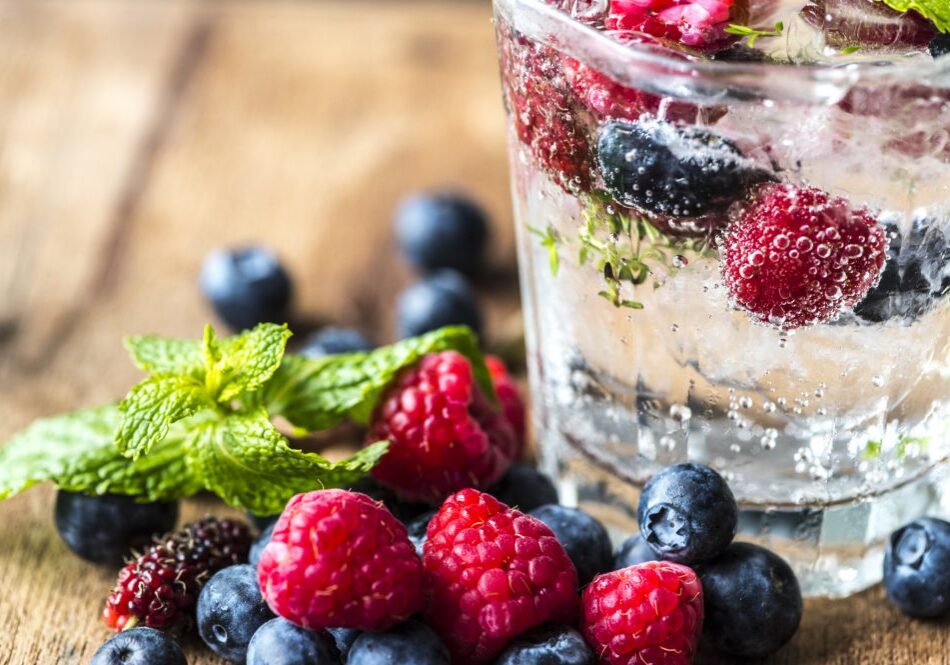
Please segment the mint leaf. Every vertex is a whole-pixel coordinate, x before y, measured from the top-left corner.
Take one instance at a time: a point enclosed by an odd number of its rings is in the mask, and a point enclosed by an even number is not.
[[[916,11],[923,16],[933,22],[939,31],[945,33],[950,32],[950,3],[945,0],[882,0],[886,5],[899,12],[906,12],[912,10]]]
[[[257,403],[264,405],[270,413],[284,416],[295,426],[307,431],[327,429],[347,417],[361,424],[367,424],[382,392],[402,369],[414,363],[426,354],[451,349],[456,350],[471,361],[476,382],[491,401],[496,399],[492,383],[474,333],[464,325],[445,328],[368,352],[309,359],[297,356],[287,356],[272,380],[257,397]]]
[[[156,336],[132,336],[124,338],[124,344],[130,354],[135,365],[145,372],[157,374],[182,374],[201,378],[204,374],[204,362],[201,344],[193,340],[169,339]]]
[[[0,500],[9,498],[38,483],[52,481],[62,489],[97,494],[109,493],[133,495],[144,501],[172,500],[195,494],[200,488],[189,471],[181,450],[182,433],[176,428],[167,438],[155,446],[150,455],[135,461],[127,460],[116,448],[113,435],[123,416],[115,404],[94,409],[74,412],[53,418],[38,420],[0,448]]]
[[[167,435],[171,424],[193,415],[202,409],[213,406],[203,384],[190,377],[178,375],[155,375],[136,385],[118,407],[123,417],[114,439],[119,451],[129,457],[136,459],[147,452]]]
[[[293,495],[311,490],[352,484],[372,468],[386,450],[385,442],[366,448],[347,460],[335,464],[316,454],[303,452],[290,447],[286,439],[276,430],[263,409],[246,414],[236,414],[207,422],[191,435],[185,446],[186,455],[196,477],[200,478],[205,487],[219,496],[229,505],[265,515],[279,513]]]
[[[246,392],[257,390],[269,380],[280,366],[288,340],[292,335],[287,326],[265,323],[237,336],[218,341],[210,325],[205,330],[204,353],[206,367],[205,384],[219,402],[225,403]]]

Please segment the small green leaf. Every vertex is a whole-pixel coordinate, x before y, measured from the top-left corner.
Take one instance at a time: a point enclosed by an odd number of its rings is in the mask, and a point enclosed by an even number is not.
[[[179,375],[155,375],[138,384],[118,406],[123,415],[121,423],[115,433],[115,442],[120,452],[134,459],[149,452],[153,445],[163,440],[172,424],[193,415],[202,409],[214,406],[204,386],[193,378]]]
[[[159,374],[181,374],[199,377],[204,374],[204,363],[201,344],[193,340],[171,339],[154,336],[131,336],[124,339],[124,344],[137,367],[145,372]]]
[[[884,3],[895,10],[902,13],[913,10],[933,22],[939,31],[945,33],[950,32],[950,3],[945,0],[883,0]]]
[[[226,403],[242,394],[257,390],[269,380],[280,366],[287,343],[292,334],[286,325],[264,323],[242,334],[219,341],[215,337],[213,329],[209,326],[205,330],[204,354],[207,367],[205,383],[218,402]]]
[[[839,52],[843,55],[849,55],[860,51],[861,47],[858,45],[854,45],[843,48]]]
[[[123,416],[115,404],[37,421],[16,436],[0,449],[0,500],[6,499],[38,483],[52,481],[62,489],[93,494],[108,493],[134,495],[142,501],[174,500],[196,493],[200,488],[189,471],[181,451],[181,430],[174,428],[171,434],[153,448],[151,454],[133,462],[123,456],[116,447],[113,435]]]
[[[725,29],[725,33],[747,38],[749,47],[753,49],[759,37],[774,37],[781,36],[784,29],[784,23],[780,21],[775,24],[773,29],[761,28],[755,28],[748,26],[733,24],[728,25]]]
[[[257,397],[256,403],[266,406],[270,413],[287,418],[294,425],[308,432],[332,427],[346,417],[360,424],[366,424],[383,391],[402,369],[414,363],[426,354],[452,349],[464,355],[472,364],[474,376],[481,389],[492,402],[496,399],[493,386],[475,335],[468,327],[454,325],[368,352],[309,359],[297,356],[287,356],[272,380]]]
[[[236,414],[207,422],[192,434],[185,444],[186,455],[195,475],[200,478],[207,489],[215,493],[230,505],[265,515],[279,513],[294,494],[318,489],[343,486],[354,483],[373,467],[385,452],[387,446],[385,442],[368,447],[343,462],[333,463],[320,456],[291,448],[286,440],[273,426],[263,409],[246,414]]]

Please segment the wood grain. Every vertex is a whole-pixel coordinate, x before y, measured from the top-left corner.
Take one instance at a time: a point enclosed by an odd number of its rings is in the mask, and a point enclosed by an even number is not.
[[[463,186],[481,199],[495,216],[493,259],[503,277],[511,274],[514,257],[509,211],[503,125],[487,3],[226,1],[215,2],[99,0],[0,0],[0,318],[0,440],[36,417],[117,398],[137,377],[118,344],[126,332],[195,336],[210,315],[194,285],[201,258],[214,245],[264,240],[282,255],[297,277],[296,309],[305,317],[359,325],[383,341],[390,339],[393,294],[412,277],[392,252],[388,221],[396,200],[409,189],[446,184]],[[0,505],[0,665],[84,664],[108,634],[96,619],[113,574],[80,563],[58,540],[50,519],[52,491],[43,487]],[[809,601],[804,624],[794,642],[769,662],[785,664],[947,664],[950,632],[944,623],[910,622],[888,607],[879,588],[844,602]],[[490,331],[499,331],[518,309],[511,282],[501,278],[485,291]],[[186,502],[185,519],[222,507],[208,499]],[[189,645],[191,663],[220,663],[194,643]]]

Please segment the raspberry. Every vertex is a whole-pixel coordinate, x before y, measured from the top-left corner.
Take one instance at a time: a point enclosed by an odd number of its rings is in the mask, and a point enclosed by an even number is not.
[[[584,590],[582,601],[582,627],[587,641],[599,655],[602,665],[688,665],[692,661],[703,623],[703,590],[697,575],[687,566],[663,561],[652,561],[599,576]]]
[[[721,51],[735,43],[739,38],[724,31],[730,23],[745,24],[748,18],[748,0],[611,0],[609,13],[605,22],[607,29],[641,32],[656,38],[680,43],[694,50],[705,53]]]
[[[446,642],[455,662],[478,665],[492,661],[511,639],[534,627],[550,621],[572,624],[577,614],[577,573],[567,554],[550,529],[537,519],[510,508],[488,495],[473,489],[465,489],[447,499],[430,523],[424,548],[426,580],[431,599],[425,614],[426,620]]]
[[[884,230],[866,209],[851,210],[844,199],[833,197],[815,187],[767,184],[758,188],[754,201],[741,211],[725,233],[720,248],[723,279],[737,306],[748,311],[754,319],[787,330],[832,320],[844,308],[850,308],[860,302],[879,278],[886,258],[887,243]]]
[[[491,375],[493,384],[504,414],[506,418],[512,426],[518,439],[519,445],[519,451],[524,446],[526,431],[526,418],[524,402],[515,383],[502,360],[496,356],[485,356],[485,361]]]
[[[549,170],[551,178],[568,193],[589,191],[591,182],[591,148],[575,109],[564,74],[560,69],[561,59],[557,51],[526,39],[518,33],[502,33],[499,37],[502,80],[509,112],[518,137],[542,167]]]
[[[490,404],[474,382],[471,365],[465,357],[452,350],[428,355],[402,373],[384,395],[374,415],[367,442],[389,440],[389,451],[371,473],[379,482],[394,489],[402,499],[436,503],[460,488],[487,486],[499,479],[519,452],[519,444],[514,430],[505,416]]]
[[[706,123],[715,122],[727,112],[724,107],[700,107],[690,103],[662,97],[624,86],[605,75],[567,56],[564,60],[564,72],[578,101],[599,120],[613,118],[617,119],[636,120],[646,113],[671,122],[693,124],[701,120]],[[641,33],[625,31],[607,31],[607,35],[626,46],[659,46],[658,41]],[[672,53],[662,48],[663,56],[686,60],[682,55]]]
[[[324,490],[297,495],[289,503],[276,524],[271,541],[262,553],[258,568],[258,580],[265,599],[274,612],[292,623],[311,630],[321,630],[330,627],[385,631],[422,609],[422,564],[408,538],[406,528],[378,502],[363,494],[341,490]]]
[[[245,561],[251,541],[249,529],[244,523],[207,517],[158,540],[119,572],[116,586],[107,601],[103,613],[103,622],[118,631],[138,625],[161,628],[174,624],[191,614],[203,585],[218,570]]]

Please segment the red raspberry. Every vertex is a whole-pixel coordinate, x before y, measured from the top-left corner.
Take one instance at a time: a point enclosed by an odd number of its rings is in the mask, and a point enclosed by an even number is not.
[[[206,517],[158,540],[119,572],[116,586],[107,601],[102,616],[105,624],[118,631],[138,625],[163,628],[186,619],[195,607],[202,586],[216,571],[246,560],[251,540],[250,532],[245,524],[239,522]]]
[[[564,58],[564,72],[577,99],[599,120],[610,118],[635,121],[645,114],[669,121],[693,124],[700,120],[709,123],[719,119],[726,113],[723,107],[703,108],[690,103],[653,95],[634,88],[624,86],[605,75],[571,58]],[[642,33],[619,31],[605,33],[624,45],[631,46],[660,46],[657,41]],[[671,54],[665,49],[661,49],[666,56],[686,60],[679,54]]]
[[[491,405],[474,382],[471,365],[465,357],[453,350],[428,355],[402,373],[384,395],[374,414],[367,442],[386,440],[390,442],[389,451],[371,472],[379,482],[394,489],[402,499],[438,503],[451,493],[465,487],[489,485],[501,477],[520,450],[517,435],[505,416]]]
[[[558,51],[531,41],[516,33],[502,31],[499,37],[499,49],[502,80],[509,112],[519,139],[543,168],[548,169],[553,180],[569,193],[589,191],[591,182],[592,156],[590,144],[575,110],[561,66]]]
[[[605,23],[608,29],[641,32],[653,37],[680,43],[694,50],[702,52],[716,52],[727,48],[736,42],[740,37],[726,33],[725,29],[731,23],[744,23],[748,18],[748,0],[611,0],[609,13]]]
[[[429,524],[424,549],[424,562],[430,603],[425,613],[426,620],[442,637],[450,649],[454,662],[478,665],[492,661],[511,639],[538,625],[551,621],[570,624],[576,619],[578,578],[573,564],[551,530],[539,520],[508,507],[491,496],[473,489],[466,489],[448,498]]]
[[[515,457],[520,457],[525,442],[526,430],[526,416],[524,402],[515,383],[502,360],[496,356],[489,355],[485,357],[485,361],[491,375],[493,384],[504,414],[506,418],[512,426],[519,442],[519,454]]]
[[[720,249],[723,278],[736,304],[749,312],[754,319],[788,330],[832,320],[842,309],[856,306],[878,280],[886,258],[887,241],[883,229],[866,209],[852,210],[844,199],[833,197],[815,187],[767,184],[757,189],[754,201],[743,209],[725,232]]]
[[[276,523],[271,540],[262,553],[258,567],[258,579],[264,598],[275,613],[293,623],[311,630],[333,627],[385,630],[423,609],[423,567],[408,537],[406,528],[378,502],[363,494],[341,490],[323,490],[294,496]]]
[[[688,665],[692,660],[703,624],[703,593],[701,584],[694,571],[683,565],[662,561],[652,561],[598,576],[584,591],[582,601],[582,629],[588,642],[599,656],[602,665]]]

